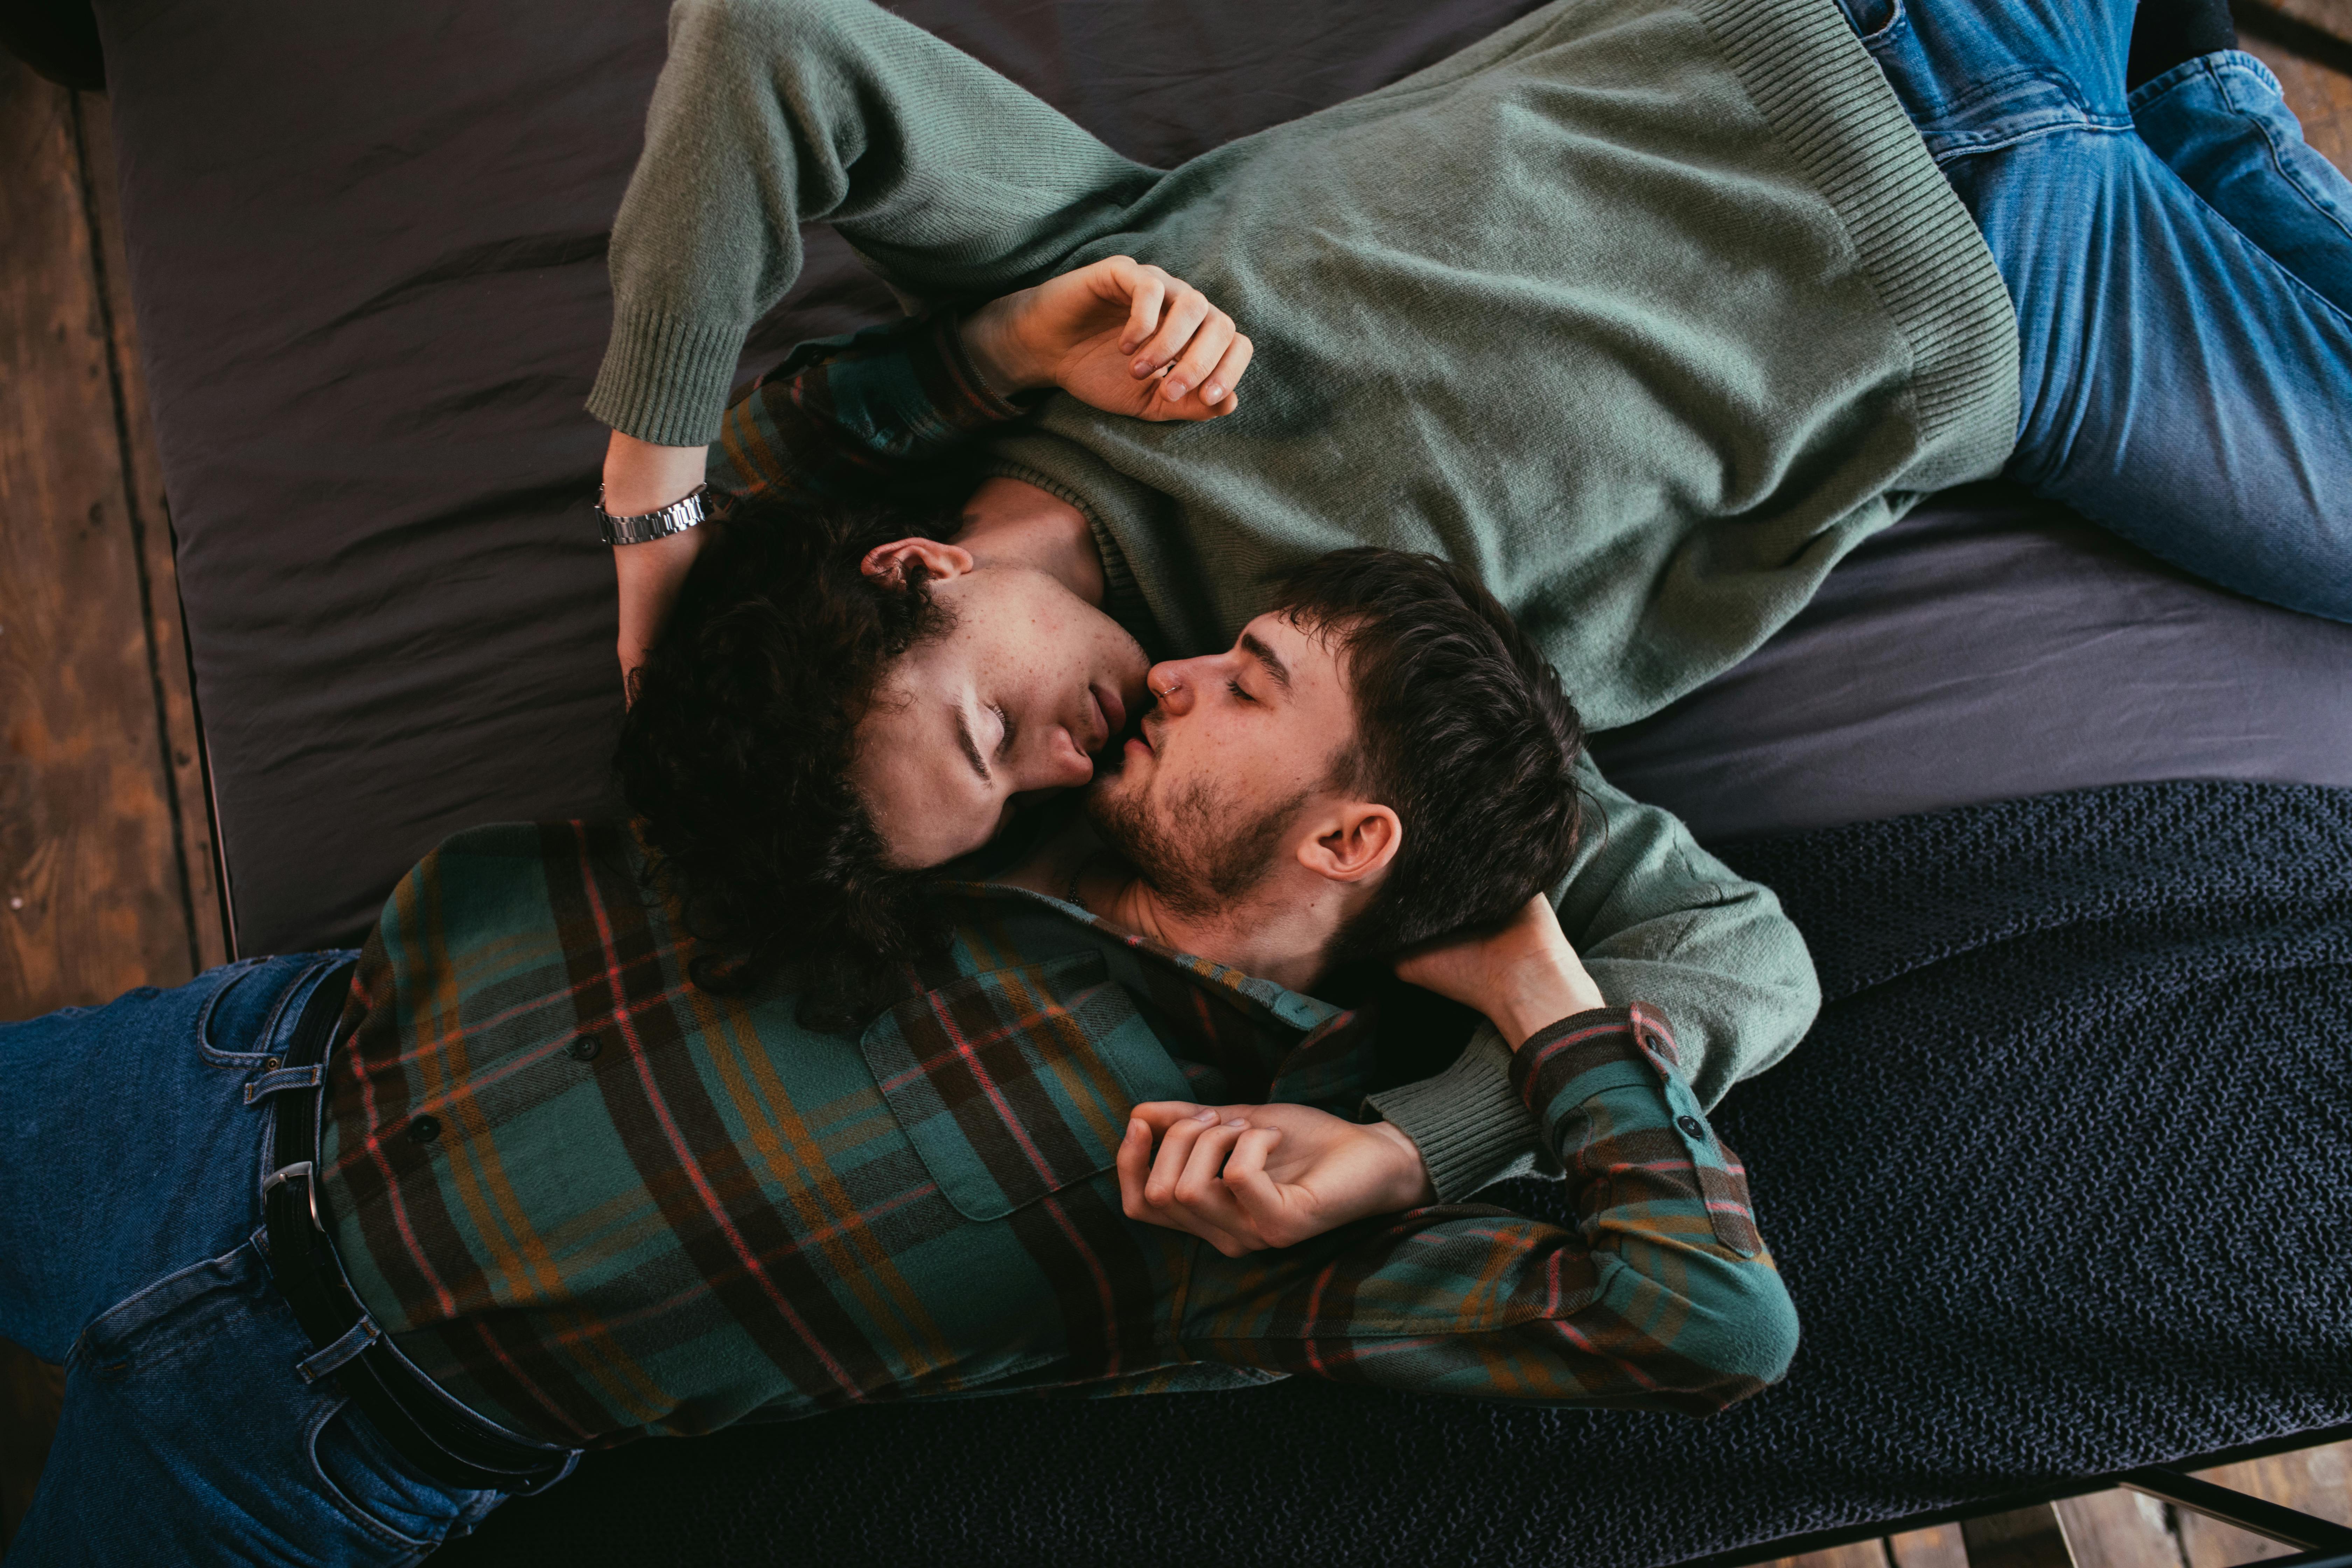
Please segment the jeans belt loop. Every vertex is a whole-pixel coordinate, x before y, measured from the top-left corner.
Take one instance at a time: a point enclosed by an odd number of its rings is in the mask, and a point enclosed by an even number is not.
[[[289,1088],[307,1087],[308,1094],[278,1095],[273,1105],[278,1165],[263,1178],[261,1194],[272,1273],[315,1350],[297,1366],[307,1382],[334,1376],[336,1385],[408,1462],[445,1485],[474,1490],[536,1491],[568,1474],[579,1452],[504,1433],[455,1402],[391,1351],[391,1342],[345,1279],[320,1207],[319,1157],[324,1095],[320,1092],[351,970],[345,963],[321,975],[288,1044],[289,1068],[270,1070],[249,1086],[248,1101]]]
[[[269,1095],[288,1089],[316,1089],[323,1080],[325,1069],[323,1062],[302,1067],[282,1067],[264,1073],[248,1083],[244,1089],[244,1103],[250,1106]]]
[[[316,1352],[298,1363],[296,1369],[306,1383],[312,1383],[337,1371],[373,1343],[380,1336],[380,1331],[372,1318],[364,1316],[335,1342]]]

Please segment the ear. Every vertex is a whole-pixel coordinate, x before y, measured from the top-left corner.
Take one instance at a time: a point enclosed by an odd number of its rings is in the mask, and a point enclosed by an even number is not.
[[[870,550],[861,563],[861,572],[871,580],[892,586],[903,584],[908,563],[919,562],[933,582],[950,579],[972,572],[975,563],[970,553],[961,547],[918,537],[899,540]]]
[[[1302,842],[1297,854],[1302,866],[1330,880],[1344,883],[1360,883],[1387,868],[1402,847],[1402,828],[1397,814],[1388,805],[1349,800],[1338,805],[1312,837]]]

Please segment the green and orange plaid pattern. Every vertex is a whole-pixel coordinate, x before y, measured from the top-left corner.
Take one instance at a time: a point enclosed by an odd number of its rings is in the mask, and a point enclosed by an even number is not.
[[[751,497],[789,489],[825,497],[904,475],[909,467],[948,453],[1024,411],[989,390],[964,353],[951,315],[927,315],[872,327],[853,335],[803,343],[727,408],[707,475],[713,489]]]
[[[1793,1349],[1795,1318],[1748,1213],[1745,1175],[1680,1082],[1665,1023],[1643,1007],[1580,1015],[1534,1039],[1514,1073],[1570,1177],[1580,1222],[1564,1229],[1482,1205],[1435,1206],[1348,1226],[1296,1247],[1230,1260],[1186,1235],[1124,1218],[1111,1161],[1130,1105],[1146,1099],[1290,1099],[1351,1114],[1363,1091],[1374,1021],[1104,926],[1071,905],[1010,887],[941,884],[956,921],[954,945],[858,1037],[802,1029],[788,995],[710,996],[686,981],[684,936],[640,885],[638,848],[626,829],[559,824],[479,828],[446,842],[399,883],[364,949],[346,1020],[356,1031],[332,1061],[324,1194],[354,1287],[406,1354],[456,1395],[517,1428],[572,1445],[709,1431],[747,1417],[797,1417],[867,1401],[1055,1388],[1106,1393],[1241,1385],[1289,1373],[1506,1400],[1713,1411],[1777,1379]]]

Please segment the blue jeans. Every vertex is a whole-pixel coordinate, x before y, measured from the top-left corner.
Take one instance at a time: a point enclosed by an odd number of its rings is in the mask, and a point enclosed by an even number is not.
[[[2022,416],[2011,476],[2200,576],[2277,605],[2352,621],[2352,183],[2307,146],[2269,70],[2234,49],[2190,60],[2126,93],[2123,83],[2133,0],[1841,0],[1945,174],[1975,217],[2018,310],[2022,349]]]
[[[506,1494],[450,1489],[415,1472],[326,1380],[308,1381],[298,1369],[313,1350],[268,1273],[259,1182],[273,1166],[274,1099],[246,1104],[244,1090],[283,1054],[310,989],[347,952],[239,961],[171,991],[136,990],[101,1008],[72,1009],[0,1028],[0,1336],[68,1369],[62,1417],[31,1511],[7,1553],[8,1568],[69,1563],[410,1563],[477,1522]]]

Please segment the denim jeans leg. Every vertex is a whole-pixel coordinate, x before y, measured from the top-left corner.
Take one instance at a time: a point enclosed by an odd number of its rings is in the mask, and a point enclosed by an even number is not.
[[[286,1047],[305,1000],[345,953],[239,962],[172,990],[139,989],[108,1005],[0,1026],[0,1333],[68,1369],[58,1435],[9,1563],[408,1563],[479,1519],[504,1494],[446,1489],[411,1470],[343,1400],[331,1379],[305,1380],[298,1368],[312,1352],[261,1255],[259,1183],[271,1161],[275,1103],[244,1095]]]
[[[46,1360],[63,1363],[74,1338],[91,1317],[163,1274],[235,1247],[258,1223],[255,1168],[260,1159],[268,1118],[242,1102],[243,1085],[259,1070],[269,1029],[323,958],[253,959],[222,966],[169,991],[141,987],[100,1007],[68,1009],[26,1022],[0,1025],[0,1333]]]
[[[448,1535],[467,1531],[503,1498],[501,1493],[447,1489],[411,1471],[326,1380],[305,1381],[297,1369],[311,1348],[268,1275],[257,1244],[251,1242],[173,1274],[98,1318],[78,1341],[67,1366],[66,1403],[35,1501],[8,1552],[9,1568],[106,1568],[129,1563],[205,1565],[402,1565],[418,1563]]]
[[[2143,84],[2128,100],[2140,134],[2154,152],[2205,204],[2281,266],[2341,310],[2352,313],[2352,181],[2308,146],[2273,73],[2253,56],[2230,49],[2187,61]]]
[[[2194,574],[2261,599],[2338,620],[2352,620],[2352,422],[2345,418],[2347,369],[2352,369],[2352,318],[2306,285],[2200,201],[2137,134],[2088,132],[2035,138],[1944,165],[1976,217],[2017,307],[2021,330],[2023,417],[2010,475]]]
[[[1993,103],[2004,104],[2012,124],[1992,134],[2013,134],[2018,115],[2056,106],[2066,122],[2091,117],[2128,124],[2123,79],[2136,0],[2071,0],[2063,4],[2021,5],[2015,0],[1839,0],[1849,24],[1870,49],[1913,121],[1940,157],[1937,124],[1971,119],[1979,136],[1987,130],[1981,110]],[[2044,89],[2039,100],[2030,89],[2037,82]]]
[[[2022,413],[2011,476],[2199,575],[2259,598],[2332,618],[2352,620],[2352,424],[2343,417],[2352,319],[2207,205],[2143,138],[2131,110],[2158,98],[2126,99],[2122,85],[2132,8],[2121,0],[2075,5],[2018,5],[2003,0],[1843,0],[1848,15],[1985,238],[2019,315]],[[2345,254],[2323,237],[2314,250],[2335,261]]]

